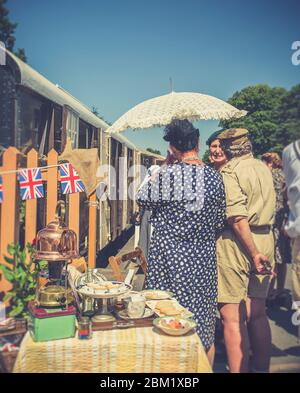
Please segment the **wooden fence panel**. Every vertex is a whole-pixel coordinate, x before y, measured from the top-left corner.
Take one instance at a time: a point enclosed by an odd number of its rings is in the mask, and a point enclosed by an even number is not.
[[[37,224],[37,199],[30,199],[26,201],[25,220],[25,245],[32,242],[36,236]],[[38,167],[38,153],[33,149],[27,154],[27,168],[34,168]],[[27,254],[27,261],[29,257]]]
[[[52,168],[48,168],[47,173],[47,196],[46,219],[47,224],[55,219],[55,215],[57,200],[57,190],[58,174],[58,170],[57,166]],[[52,148],[48,154],[48,158],[47,165],[57,165],[58,159],[58,153]]]
[[[17,173],[2,174],[3,188],[3,200],[1,210],[1,217],[0,221],[1,229],[0,263],[7,265],[4,260],[4,256],[7,255],[7,246],[11,243],[16,243],[18,239],[17,210],[18,212],[16,191],[17,177]],[[4,153],[2,171],[17,170],[18,151],[15,147],[9,147]],[[0,285],[0,291],[8,291],[11,287],[10,283],[1,276]]]
[[[69,194],[69,201],[68,222],[68,227],[74,231],[76,231],[75,232],[77,236],[77,245],[79,248],[79,237],[80,233],[79,229],[80,211],[80,193],[72,193],[74,194]]]
[[[19,239],[19,217],[20,213],[18,203],[19,185],[17,181],[18,157],[19,151],[14,147],[10,147],[5,152],[3,156],[3,165],[0,169],[0,172],[11,171],[17,171],[14,173],[2,174],[3,186],[3,200],[0,211],[0,262],[5,264],[4,257],[7,253],[7,246],[11,243],[17,243]],[[46,205],[46,220],[47,224],[55,218],[55,212],[58,196],[58,191],[59,171],[57,166],[58,162],[58,154],[53,148],[48,154],[47,166],[54,166],[42,169],[42,179],[46,182],[47,196]],[[95,267],[97,236],[97,203],[96,192],[89,197],[89,214],[88,243],[88,266]],[[36,236],[38,213],[38,208],[37,199],[26,200],[25,221],[25,245],[28,241],[31,243]],[[69,216],[68,227],[76,232],[79,244],[80,226],[80,193],[69,194]],[[38,152],[33,149],[27,154],[27,168],[35,168],[39,166],[38,156]],[[6,292],[11,288],[11,284],[0,276],[0,292]]]

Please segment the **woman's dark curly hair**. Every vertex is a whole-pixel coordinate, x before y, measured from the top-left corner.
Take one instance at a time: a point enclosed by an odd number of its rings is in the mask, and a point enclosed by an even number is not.
[[[164,131],[165,133],[164,140],[168,141],[178,150],[182,152],[190,151],[194,149],[198,146],[199,140],[199,130],[194,127],[187,119],[179,120],[175,119],[169,124],[165,127]]]

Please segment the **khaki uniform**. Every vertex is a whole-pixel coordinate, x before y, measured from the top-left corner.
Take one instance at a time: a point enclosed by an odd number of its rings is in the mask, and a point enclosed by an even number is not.
[[[226,195],[226,213],[227,219],[236,216],[242,216],[247,217],[254,240],[258,250],[269,258],[274,267],[274,240],[271,226],[274,220],[275,204],[275,194],[271,172],[262,162],[253,158],[252,154],[247,154],[240,157],[234,158],[222,167],[220,171],[223,177]],[[223,303],[239,303],[249,297],[266,298],[270,281],[270,276],[257,275],[253,271],[253,266],[246,252],[229,225],[222,233],[217,242],[218,278],[218,302]]]

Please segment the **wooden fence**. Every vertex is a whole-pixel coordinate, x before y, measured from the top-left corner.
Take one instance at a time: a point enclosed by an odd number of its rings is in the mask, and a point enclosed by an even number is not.
[[[17,173],[2,174],[3,190],[3,201],[0,205],[0,263],[6,264],[4,257],[7,253],[7,247],[9,243],[19,243],[20,199],[20,192],[17,180]],[[12,171],[22,168],[42,167],[42,177],[44,183],[46,211],[46,224],[54,220],[58,195],[59,167],[44,168],[39,164],[38,153],[33,149],[26,155],[26,164],[21,165],[21,153],[14,147],[10,147],[3,153],[3,164],[0,168],[0,172]],[[89,198],[89,219],[88,242],[88,266],[95,267],[96,250],[97,218],[96,194],[94,192]],[[38,204],[38,199],[33,199],[25,201],[25,215],[24,244],[31,243],[36,236],[37,232]],[[67,226],[76,232],[78,241],[79,241],[80,210],[80,193],[68,194],[68,219]],[[48,154],[46,161],[43,165],[50,166],[54,166],[58,164],[58,154],[53,148]],[[9,290],[11,286],[4,278],[0,276],[0,292]]]

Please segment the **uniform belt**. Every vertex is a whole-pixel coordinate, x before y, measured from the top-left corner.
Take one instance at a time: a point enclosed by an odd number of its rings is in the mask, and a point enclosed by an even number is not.
[[[251,232],[264,233],[269,233],[271,230],[272,226],[270,225],[260,225],[262,226],[254,225],[249,225],[250,227]],[[224,230],[228,229],[232,229],[232,227],[228,224],[226,224]]]
[[[264,225],[258,226],[254,225],[250,225],[250,229],[254,231],[265,231],[267,232],[268,230],[268,233],[271,229],[271,225]]]

